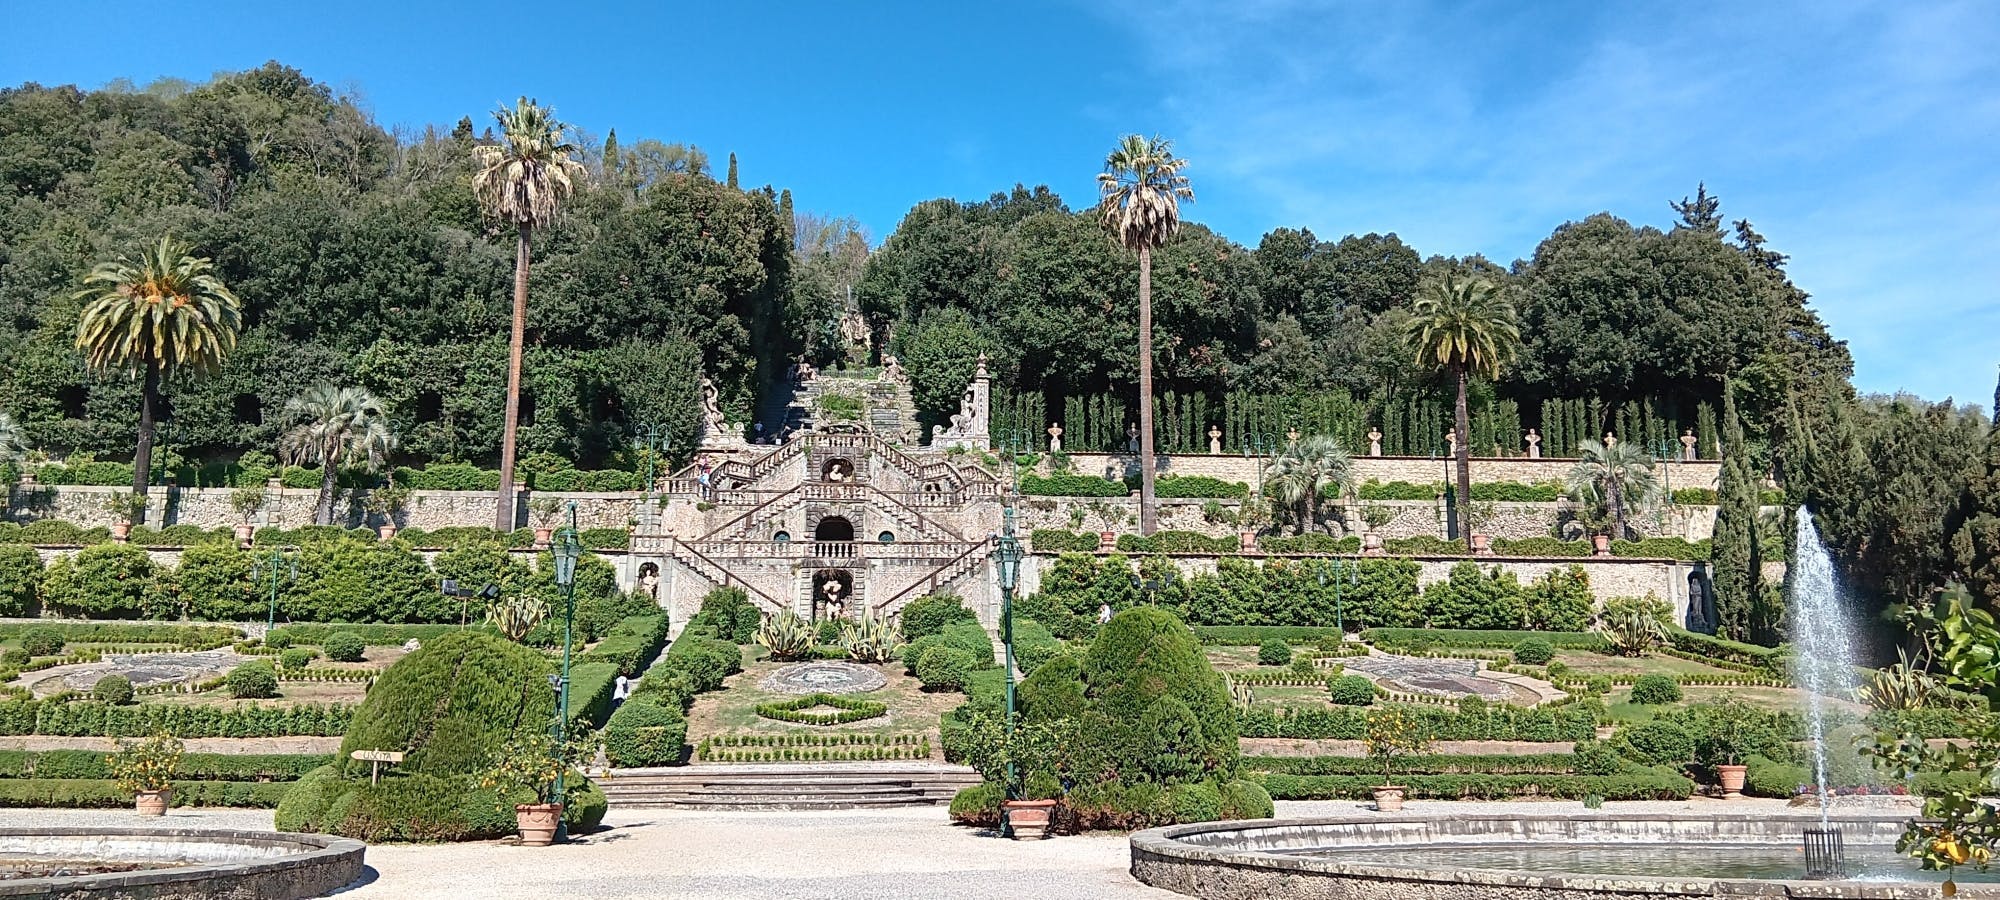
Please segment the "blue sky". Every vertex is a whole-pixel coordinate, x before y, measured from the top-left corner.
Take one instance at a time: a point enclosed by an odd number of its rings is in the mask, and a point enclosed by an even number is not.
[[[614,3],[505,7],[426,3],[44,3],[7,3],[13,41],[0,56],[0,83],[195,78],[276,58],[361,99],[385,125],[447,123],[526,93],[592,133],[697,143],[719,161],[737,151],[744,182],[792,187],[800,209],[859,217],[879,240],[913,203],[940,195],[974,200],[1018,182],[1051,184],[1075,206],[1091,202],[1095,169],[1118,133],[1152,131],[1176,138],[1199,196],[1189,215],[1248,245],[1274,226],[1307,226],[1322,235],[1395,230],[1422,252],[1523,258],[1557,225],[1601,210],[1664,227],[1668,204],[1705,179],[1729,218],[1749,217],[1792,262],[1791,271],[1857,358],[1859,388],[1988,402],[2000,354],[2000,80],[2000,6],[1990,2],[1614,3],[1231,2],[817,3]]]

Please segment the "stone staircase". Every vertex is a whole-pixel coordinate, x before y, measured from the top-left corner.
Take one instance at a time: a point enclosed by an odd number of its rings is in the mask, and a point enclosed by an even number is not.
[[[718,764],[617,770],[599,783],[613,807],[727,810],[776,810],[847,809],[946,805],[958,791],[981,782],[976,772],[967,767],[917,762],[768,764]]]

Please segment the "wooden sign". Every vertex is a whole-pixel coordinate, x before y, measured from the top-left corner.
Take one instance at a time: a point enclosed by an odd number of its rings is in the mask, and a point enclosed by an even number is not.
[[[371,784],[379,783],[379,770],[383,763],[400,763],[405,758],[405,753],[400,751],[370,750],[356,750],[351,753],[351,758],[360,761],[369,761],[371,765]]]

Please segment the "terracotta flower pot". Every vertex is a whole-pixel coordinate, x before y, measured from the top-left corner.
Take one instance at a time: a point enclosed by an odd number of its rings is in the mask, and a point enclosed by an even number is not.
[[[1717,765],[1718,779],[1723,790],[1725,799],[1736,800],[1743,798],[1742,790],[1745,786],[1747,767],[1743,765]]]
[[[533,550],[547,550],[551,545],[553,528],[538,527],[533,530]]]
[[[253,541],[255,526],[248,524],[234,525],[234,537],[239,547],[246,548],[250,547]]]
[[[394,538],[398,531],[398,526],[392,523],[389,523],[378,526],[377,531],[379,536],[382,541],[388,541]]]
[[[1363,536],[1362,556],[1380,557],[1385,555],[1382,535],[1371,531]]]
[[[1257,541],[1257,533],[1254,531],[1241,531],[1239,534],[1239,547],[1241,552],[1246,553],[1256,553],[1258,548]]]
[[[171,803],[171,789],[148,791],[137,791],[135,798],[135,810],[139,815],[152,817],[163,816]]]
[[[1592,535],[1593,555],[1598,556],[1609,556],[1611,539],[1608,535]]]
[[[524,804],[516,806],[517,826],[522,846],[547,846],[553,843],[564,805],[560,803]]]
[[[1099,549],[1107,551],[1116,549],[1116,545],[1118,534],[1114,531],[1100,531],[1099,536],[1100,542]]]
[[[1406,792],[1405,788],[1401,786],[1382,786],[1374,789],[1373,794],[1376,810],[1386,812],[1396,812],[1402,810]]]
[[[1472,533],[1470,541],[1471,549],[1474,555],[1485,556],[1493,555],[1491,548],[1491,538],[1486,534]]]
[[[128,522],[115,522],[110,527],[110,531],[114,541],[122,543],[128,541],[133,525]]]
[[[1046,837],[1053,808],[1058,801],[1048,799],[1044,800],[1010,800],[1002,802],[1003,814],[1011,827],[1014,840],[1040,840]]]

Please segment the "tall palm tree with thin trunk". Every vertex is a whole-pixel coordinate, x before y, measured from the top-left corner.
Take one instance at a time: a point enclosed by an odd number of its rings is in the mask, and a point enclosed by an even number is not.
[[[496,530],[511,531],[514,526],[514,475],[523,349],[532,231],[552,224],[561,206],[586,175],[586,168],[574,158],[576,148],[565,140],[565,125],[555,118],[553,110],[524,97],[511,109],[503,107],[493,113],[501,131],[501,143],[473,148],[478,169],[472,181],[476,197],[490,214],[515,227],[517,239],[507,387],[495,524]]]
[[[1264,490],[1275,502],[1293,510],[1299,535],[1320,521],[1321,502],[1326,487],[1346,482],[1351,466],[1351,458],[1331,435],[1312,435],[1303,438],[1273,459],[1264,474]]]
[[[162,385],[181,372],[214,373],[234,348],[242,325],[241,303],[216,274],[211,259],[194,256],[189,246],[164,236],[157,244],[142,249],[136,260],[122,256],[96,265],[83,279],[85,288],[74,296],[83,303],[75,344],[84,353],[89,367],[100,372],[124,370],[141,376],[140,417],[133,471],[133,494],[143,496],[147,490],[157,423],[163,402]]]
[[[1472,375],[1496,378],[1504,365],[1513,358],[1520,341],[1514,308],[1495,283],[1482,278],[1467,278],[1447,273],[1422,285],[1404,335],[1420,366],[1444,371],[1456,382],[1455,425],[1456,505],[1460,520],[1460,538],[1469,540],[1471,532],[1468,387]]]
[[[280,437],[280,450],[287,464],[322,466],[322,479],[315,512],[315,524],[333,525],[333,500],[339,470],[360,466],[371,472],[379,471],[397,442],[381,403],[366,389],[321,384],[311,387],[285,404],[285,417],[299,421]]]
[[[1158,522],[1155,493],[1151,279],[1152,252],[1178,231],[1180,201],[1195,199],[1187,177],[1180,173],[1188,161],[1174,156],[1171,141],[1157,136],[1150,138],[1135,134],[1124,137],[1108,156],[1098,177],[1101,194],[1100,213],[1103,224],[1122,245],[1139,253],[1138,328],[1141,501],[1141,534],[1152,535]]]
[[[1659,487],[1650,456],[1642,449],[1630,442],[1606,444],[1593,438],[1579,442],[1579,459],[1566,476],[1566,489],[1577,501],[1591,504],[1607,512],[1614,527],[1613,536],[1622,539],[1628,536],[1627,513],[1629,509],[1643,506],[1654,499]]]

